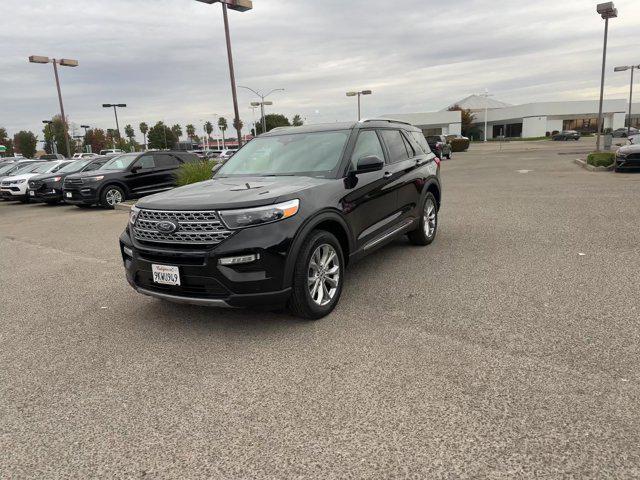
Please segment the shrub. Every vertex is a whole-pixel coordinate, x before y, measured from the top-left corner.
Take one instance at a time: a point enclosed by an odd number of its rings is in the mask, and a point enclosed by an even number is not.
[[[587,160],[587,164],[597,167],[602,166],[606,167],[610,166],[614,163],[615,157],[615,153],[611,152],[593,152],[588,155]]]
[[[212,169],[216,162],[214,161],[200,161],[202,162],[186,163],[179,167],[177,175],[177,185],[182,186],[207,180],[211,179],[212,175]]]
[[[463,152],[469,149],[470,141],[467,139],[465,139],[455,138],[450,141],[452,152]]]

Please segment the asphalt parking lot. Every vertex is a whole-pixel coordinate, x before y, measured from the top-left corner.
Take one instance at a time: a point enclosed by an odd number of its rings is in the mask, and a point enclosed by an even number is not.
[[[419,249],[400,239],[350,268],[342,300],[333,315],[318,322],[303,322],[284,314],[175,305],[138,295],[126,283],[116,241],[128,218],[125,212],[0,202],[0,478],[438,478],[520,477],[633,478],[640,477],[640,291],[640,175],[587,172],[571,162],[590,148],[587,138],[575,143],[537,142],[479,145],[443,164],[444,195],[438,237],[432,246]]]

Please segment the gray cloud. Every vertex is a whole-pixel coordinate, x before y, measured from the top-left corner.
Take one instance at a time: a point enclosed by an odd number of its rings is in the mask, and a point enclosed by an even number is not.
[[[579,0],[529,2],[470,0],[431,1],[343,0],[254,0],[254,11],[242,14],[231,12],[231,25],[238,84],[261,90],[283,87],[287,92],[273,94],[274,110],[290,116],[298,112],[310,122],[343,120],[355,117],[355,103],[343,95],[348,89],[373,88],[374,95],[365,99],[364,112],[368,117],[387,112],[436,110],[469,94],[488,88],[498,99],[512,103],[547,100],[596,98],[598,87],[603,23],[595,13],[595,4]],[[220,6],[209,6],[190,0],[98,0],[43,2],[32,0],[3,0],[3,8],[12,14],[0,21],[0,125],[14,132],[20,129],[41,130],[40,121],[58,112],[51,66],[27,64],[26,57],[33,54],[78,58],[81,67],[60,69],[65,106],[71,121],[108,128],[113,125],[112,113],[99,107],[104,102],[124,102],[130,106],[121,114],[121,124],[164,119],[167,123],[196,124],[217,114],[233,117]],[[633,0],[618,0],[619,18],[611,21],[608,72],[616,64],[637,63],[640,4]],[[628,83],[627,75],[608,73],[607,97],[624,99]],[[246,125],[251,122],[250,93],[240,90],[241,115]]]

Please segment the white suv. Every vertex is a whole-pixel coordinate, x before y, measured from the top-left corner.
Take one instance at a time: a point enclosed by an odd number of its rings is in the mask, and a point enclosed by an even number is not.
[[[12,200],[19,200],[26,204],[29,200],[27,189],[28,189],[28,179],[36,175],[47,173],[54,173],[72,161],[66,160],[62,161],[58,160],[37,163],[21,172],[17,175],[4,178],[0,184],[0,194],[3,199]]]

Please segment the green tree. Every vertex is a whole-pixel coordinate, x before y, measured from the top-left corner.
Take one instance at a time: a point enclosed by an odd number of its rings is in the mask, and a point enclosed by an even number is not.
[[[467,109],[462,109],[458,104],[452,106],[447,110],[452,111],[461,111],[461,127],[462,135],[469,137],[479,128],[473,126],[473,122],[475,119],[475,114],[471,110]]]
[[[136,146],[134,138],[135,137],[135,133],[133,127],[129,124],[127,124],[124,129],[126,137],[130,140],[129,141],[130,151],[134,151],[136,150],[135,146]]]
[[[299,114],[297,114],[292,118],[291,125],[295,127],[302,126],[304,122]]]
[[[267,132],[277,127],[286,126],[291,126],[290,122],[284,115],[280,114],[269,114],[265,116],[266,126],[266,130]],[[257,134],[262,134],[262,124],[260,121],[257,125]]]
[[[37,150],[37,138],[32,132],[28,131],[19,131],[14,137],[13,143],[15,152],[18,152],[27,158],[33,158]]]
[[[182,128],[179,124],[176,124],[171,127],[171,130],[178,140],[179,140],[183,133]]]
[[[107,148],[107,138],[106,134],[104,130],[97,128],[87,130],[85,137],[85,145],[91,145],[91,151],[95,153],[99,153],[103,149]]]
[[[222,117],[220,117],[218,121],[218,126],[222,134],[222,141],[224,147],[225,141],[225,132],[228,128],[228,124],[226,118]]]
[[[175,135],[174,132],[161,121],[158,121],[149,131],[148,138],[149,144],[149,148],[156,149],[173,149],[178,140]]]
[[[43,130],[45,142],[45,151],[48,153],[54,153],[53,143],[56,147],[58,153],[63,155],[67,154],[65,139],[65,135],[66,135],[70,145],[74,145],[73,139],[69,138],[63,121],[61,115],[57,115],[52,118],[52,123],[46,125]]]
[[[195,136],[195,127],[193,124],[189,124],[185,126],[186,132],[188,138],[193,141],[193,137]]]
[[[0,127],[0,145],[2,145],[6,147],[6,152],[2,155],[8,156],[12,156],[14,153],[13,146],[13,142],[9,137],[8,139],[8,134],[6,129],[2,127]]]
[[[147,134],[149,130],[149,129],[148,125],[144,122],[143,122],[139,124],[139,129],[143,135],[144,147],[145,151],[147,148]]]
[[[209,142],[210,140],[211,142],[211,135],[214,129],[214,128],[211,122],[209,121],[208,120],[205,124],[205,130],[207,134]]]

